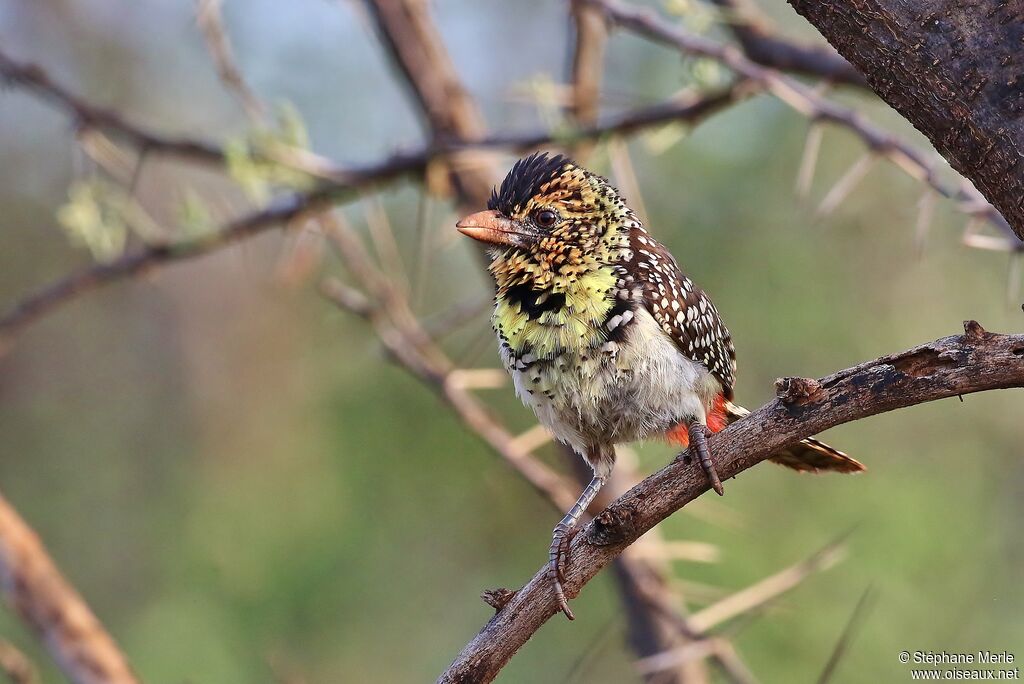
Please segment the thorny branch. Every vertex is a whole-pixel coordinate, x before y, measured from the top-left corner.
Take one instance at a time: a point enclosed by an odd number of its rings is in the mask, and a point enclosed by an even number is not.
[[[835,426],[885,412],[940,399],[998,389],[1024,387],[1024,336],[987,333],[976,322],[968,321],[963,335],[948,337],[847,369],[819,380],[789,379],[778,382],[778,397],[744,419],[712,437],[708,445],[716,458],[719,473],[727,479],[765,460],[774,451]],[[602,512],[572,540],[568,562],[566,592],[573,597],[603,568],[652,527],[709,489],[702,471],[691,464],[685,454],[640,483]],[[439,682],[490,682],[519,649],[558,609],[545,569],[541,568],[476,635],[441,676]]]
[[[826,46],[804,45],[786,40],[776,35],[768,28],[752,3],[742,0],[709,0],[723,11],[725,21],[748,59],[753,62],[779,71],[819,77],[831,82],[866,87],[867,83],[863,75],[832,49]]]
[[[857,112],[826,99],[809,87],[779,72],[754,63],[739,49],[704,37],[691,34],[661,19],[651,10],[632,6],[615,0],[583,0],[602,9],[613,23],[688,54],[698,55],[718,61],[743,77],[759,85],[782,102],[814,122],[827,122],[846,128],[862,139],[872,153],[887,159],[913,178],[928,185],[941,195],[957,202],[965,213],[988,220],[1003,232],[1018,250],[1024,250],[1024,241],[1018,238],[1000,213],[969,183],[963,180],[955,185],[944,182],[925,154],[869,121]]]
[[[1022,241],[1024,237],[1024,127],[1021,116],[1024,111],[1024,79],[1021,75],[1024,33],[1024,2],[1013,0],[994,2],[964,2],[960,0],[858,0],[854,2],[828,3],[804,0],[788,0],[790,4],[822,33],[837,50],[865,75],[872,90],[923,133],[958,172],[969,178],[992,204],[999,209]]]

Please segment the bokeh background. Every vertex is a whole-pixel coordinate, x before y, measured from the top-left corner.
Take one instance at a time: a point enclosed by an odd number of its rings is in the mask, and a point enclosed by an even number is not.
[[[144,679],[151,682],[414,682],[434,678],[491,613],[477,596],[483,588],[521,584],[544,560],[555,513],[415,380],[387,363],[365,324],[335,310],[316,293],[316,275],[294,267],[297,235],[272,232],[246,244],[84,297],[28,329],[0,362],[0,485],[121,644]],[[661,526],[667,539],[711,541],[721,549],[714,563],[677,563],[674,575],[697,598],[748,585],[849,532],[847,559],[786,596],[738,630],[734,641],[758,678],[767,682],[811,680],[820,672],[861,594],[871,585],[876,595],[837,673],[837,681],[903,681],[899,650],[1024,651],[1022,392],[993,392],[892,413],[835,429],[826,438],[870,465],[863,477],[800,477],[766,464],[729,483],[723,501],[699,501]],[[628,144],[650,222],[689,273],[711,293],[733,332],[739,352],[739,400],[752,407],[769,399],[778,375],[817,376],[957,331],[966,317],[997,331],[1022,330],[1021,294],[1008,289],[1009,256],[962,247],[963,216],[940,201],[922,250],[913,234],[922,187],[883,161],[832,215],[815,217],[814,206],[864,150],[847,132],[828,130],[810,201],[799,202],[792,191],[808,123],[776,101],[757,96],[691,130],[636,137]],[[157,130],[223,141],[246,131],[246,117],[215,76],[189,1],[1,0],[0,43],[9,55],[38,63],[75,92]],[[315,150],[342,163],[364,163],[424,140],[416,114],[357,4],[350,2],[227,2],[223,13],[242,69],[261,99],[292,102],[307,127]],[[89,252],[70,243],[54,218],[72,182],[95,173],[64,114],[15,88],[0,90],[0,304],[91,260]],[[432,8],[458,69],[495,129],[524,130],[553,121],[544,87],[566,77],[568,19],[562,2],[439,0]],[[511,663],[502,681],[634,681],[621,607],[608,574],[594,581],[574,604],[578,621],[553,620]],[[420,253],[422,190],[410,181],[379,189],[405,261],[426,264],[417,284],[419,311],[429,315],[459,301],[490,298],[490,287],[469,245],[453,236],[454,209],[445,199],[426,199],[429,260]],[[673,53],[616,33],[608,47],[605,112],[660,100],[702,74]],[[217,214],[244,210],[250,203],[222,174],[156,158],[147,164],[135,191],[157,221],[174,226],[185,194],[197,192]],[[446,347],[469,367],[497,364],[485,311],[446,338]],[[0,635],[30,653],[48,682],[60,676],[12,612],[0,612]],[[838,95],[922,147],[926,142],[866,93]],[[482,395],[512,425],[526,429],[532,419],[507,387]],[[782,2],[761,3],[792,36],[815,36]],[[669,460],[671,448],[656,443],[638,448],[645,473]],[[344,209],[358,229],[366,225],[363,205]],[[593,165],[609,174],[608,155],[598,148]],[[314,272],[339,272],[329,255]],[[541,452],[563,468],[551,446]]]

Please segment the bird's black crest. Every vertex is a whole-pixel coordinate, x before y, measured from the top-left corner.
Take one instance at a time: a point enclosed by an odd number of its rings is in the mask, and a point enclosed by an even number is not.
[[[493,190],[488,205],[488,209],[497,210],[507,216],[515,212],[517,207],[523,206],[531,197],[539,192],[541,186],[559,175],[567,164],[574,164],[570,159],[562,155],[550,156],[546,153],[538,152],[517,161],[504,179],[500,187]]]

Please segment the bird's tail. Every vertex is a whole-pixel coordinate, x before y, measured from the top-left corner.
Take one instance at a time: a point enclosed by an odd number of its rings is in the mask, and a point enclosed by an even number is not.
[[[780,465],[802,472],[832,471],[846,473],[860,472],[867,469],[863,464],[840,451],[814,438],[809,438],[771,455],[770,460]],[[743,407],[724,400],[723,407],[727,423],[730,424],[747,416],[750,412]]]

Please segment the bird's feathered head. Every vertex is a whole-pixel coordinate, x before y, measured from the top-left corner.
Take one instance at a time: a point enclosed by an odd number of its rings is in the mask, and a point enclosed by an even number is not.
[[[463,233],[488,245],[494,259],[492,271],[501,266],[512,272],[525,274],[519,279],[525,282],[527,276],[547,280],[560,274],[571,274],[607,258],[608,251],[621,245],[620,233],[636,220],[624,201],[606,179],[583,168],[564,156],[535,153],[516,162],[499,187],[493,191],[486,210],[465,217],[456,226]]]

